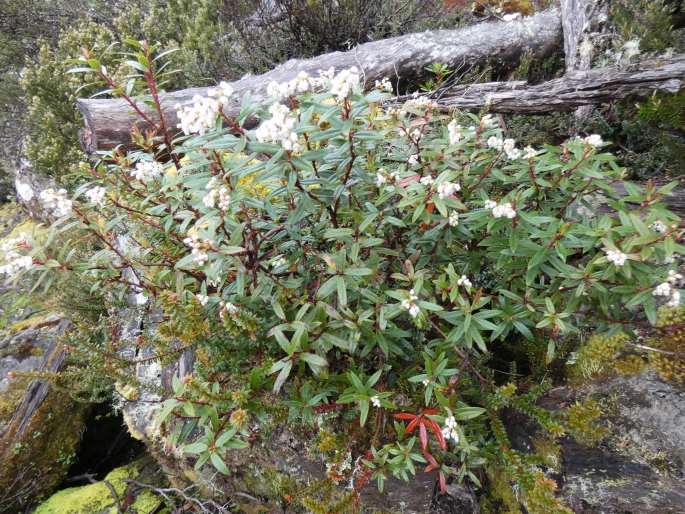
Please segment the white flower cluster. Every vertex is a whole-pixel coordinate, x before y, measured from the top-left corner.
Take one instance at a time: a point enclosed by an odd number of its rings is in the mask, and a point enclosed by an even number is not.
[[[624,265],[627,258],[627,255],[619,250],[604,250],[608,261],[613,263],[615,266],[620,267]]]
[[[343,70],[333,77],[330,82],[330,92],[337,97],[339,101],[341,101],[348,97],[353,92],[358,92],[361,87],[361,79],[359,71],[356,67],[351,67],[351,68]]]
[[[235,316],[239,311],[238,307],[234,304],[230,302],[226,302],[222,300],[220,303],[220,309],[219,314],[221,319],[223,320],[225,315],[227,314],[231,316]]]
[[[73,202],[67,198],[67,191],[64,189],[60,189],[56,191],[52,188],[49,188],[42,191],[39,197],[42,204],[45,209],[52,211],[52,214],[58,217],[68,216],[71,212]]]
[[[233,88],[227,83],[222,81],[217,88],[209,89],[207,98],[200,95],[194,95],[192,105],[183,107],[179,103],[175,106],[180,123],[176,126],[186,135],[197,133],[201,135],[215,127],[217,117],[222,107],[228,103],[229,99],[233,94]]]
[[[224,186],[219,186],[220,182],[214,177],[211,178],[206,187],[209,191],[202,199],[204,205],[209,208],[214,208],[218,204],[219,209],[223,211],[228,209],[230,202],[229,190]]]
[[[292,112],[284,105],[276,103],[270,106],[269,111],[272,116],[269,120],[264,121],[255,131],[255,136],[259,142],[278,142],[286,151],[297,152],[302,149],[298,136],[294,130],[296,119],[288,114]]]
[[[202,293],[197,293],[196,296],[196,298],[198,301],[202,306],[206,306],[208,304],[209,300],[209,296],[201,294]]]
[[[485,114],[481,119],[480,124],[481,128],[486,129],[490,129],[494,128],[498,126],[498,122],[496,118],[491,114]]]
[[[434,183],[434,179],[431,175],[422,176],[419,180],[420,183],[426,187],[432,187]]]
[[[673,270],[669,270],[666,282],[664,282],[656,286],[652,294],[655,296],[669,297],[667,304],[670,307],[676,307],[680,305],[681,294],[679,290],[674,286],[683,279],[682,275]]]
[[[510,202],[498,203],[491,200],[486,200],[484,204],[484,208],[492,210],[492,213],[495,218],[500,218],[505,217],[509,219],[512,219],[516,217],[516,212]]]
[[[415,318],[419,315],[420,311],[419,306],[414,302],[419,299],[417,294],[416,296],[414,289],[409,290],[409,299],[404,299],[401,303],[402,307],[408,311],[411,316]]]
[[[452,211],[449,216],[448,218],[448,222],[451,227],[455,227],[458,226],[459,222],[459,215],[457,211]]]
[[[414,154],[410,155],[407,161],[407,163],[409,166],[413,166],[417,164],[419,161],[419,155],[417,154]]]
[[[440,199],[444,199],[449,197],[453,195],[457,192],[461,190],[460,184],[451,182],[441,182],[437,187],[437,191]]]
[[[207,263],[208,259],[207,249],[213,247],[212,241],[208,239],[201,240],[195,235],[190,235],[183,239],[183,243],[190,247],[194,262],[199,266],[203,266]]]
[[[23,270],[30,268],[33,264],[33,258],[27,255],[23,255],[16,251],[19,248],[29,249],[28,242],[23,235],[10,239],[4,242],[0,248],[3,254],[5,260],[5,264],[0,266],[0,274],[12,276]]]
[[[411,94],[412,98],[405,102],[404,107],[400,110],[400,114],[402,115],[406,114],[406,108],[423,109],[429,110],[430,109],[434,109],[438,107],[438,103],[425,96],[421,96],[419,92],[417,91]]]
[[[456,120],[452,120],[448,125],[447,130],[448,128],[448,133],[449,141],[450,145],[456,145],[464,136],[464,127],[458,124]]]
[[[320,84],[320,80],[312,78],[306,71],[300,71],[295,78],[287,82],[281,83],[273,81],[268,84],[266,91],[268,96],[278,99],[286,98],[307,92],[313,90],[316,86]]]
[[[658,233],[664,233],[667,231],[667,227],[661,220],[657,220],[648,227]]]
[[[370,398],[371,403],[374,407],[379,408],[381,407],[381,402],[378,396],[375,395],[371,397]]]
[[[158,177],[163,173],[163,165],[155,161],[144,160],[137,163],[135,169],[130,173],[135,179],[145,183]]]
[[[472,287],[472,283],[466,275],[461,275],[461,276],[457,281],[457,285],[465,287],[467,290],[471,288]]]
[[[604,142],[601,136],[597,134],[593,134],[583,138],[582,137],[582,142],[586,144],[594,147],[598,147],[604,145]]]
[[[537,156],[538,155],[538,151],[537,151],[533,148],[530,146],[526,146],[524,149],[523,158],[526,159],[531,159]]]
[[[395,171],[396,172],[388,172],[383,168],[379,168],[376,174],[376,185],[380,188],[383,184],[393,183],[397,182],[399,178],[399,173]]]
[[[392,85],[390,81],[387,77],[383,77],[383,79],[379,81],[380,80],[375,80],[375,89],[386,92],[391,93],[393,93],[394,90]]]
[[[487,141],[488,146],[495,149],[499,151],[504,151],[507,156],[510,160],[515,160],[521,157],[521,150],[517,149],[515,140],[510,138],[504,139],[495,136],[491,136]]]
[[[95,186],[85,192],[85,194],[91,204],[95,205],[99,207],[103,207],[105,203],[106,188],[99,186]]]
[[[442,434],[445,440],[453,440],[455,444],[459,442],[459,434],[457,430],[457,424],[456,419],[452,416],[450,416],[445,419],[444,426],[442,430]]]

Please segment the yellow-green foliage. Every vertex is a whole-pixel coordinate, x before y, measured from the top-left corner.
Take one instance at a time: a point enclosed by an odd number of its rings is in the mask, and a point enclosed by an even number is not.
[[[528,513],[533,514],[572,514],[572,511],[563,504],[559,499],[555,497],[555,492],[557,488],[556,482],[552,479],[545,476],[542,471],[537,471],[533,487],[524,495],[523,502]]]
[[[539,455],[545,465],[552,470],[559,471],[561,463],[561,449],[555,438],[550,434],[539,434],[531,440],[533,447],[537,455]]]
[[[676,355],[653,352],[649,354],[651,364],[664,379],[685,383],[685,340],[685,308],[681,307],[675,308],[664,307],[660,309],[657,325],[657,336],[649,342],[654,347],[667,352],[671,352]]]
[[[569,433],[580,443],[589,446],[596,444],[608,434],[608,429],[598,424],[602,414],[601,407],[597,401],[590,399],[581,402],[577,402],[566,410],[566,420]]]
[[[94,93],[96,89],[86,85],[92,81],[92,76],[68,73],[69,68],[75,65],[70,61],[78,58],[83,47],[93,48],[94,55],[99,57],[106,66],[111,67],[113,63],[113,52],[108,52],[109,57],[105,56],[105,51],[115,40],[114,34],[107,28],[87,20],[83,20],[61,34],[58,45],[55,49],[47,42],[42,42],[35,62],[28,64],[22,78],[22,83],[28,103],[29,140],[27,146],[27,156],[38,171],[56,176],[63,176],[75,171],[76,167],[85,157],[78,146],[77,132],[82,123],[82,118],[75,104],[76,98]]]
[[[481,497],[480,504],[482,514],[520,514],[520,510],[519,503],[514,492],[510,481],[504,470],[498,467],[490,466],[486,470],[488,481],[487,494]]]
[[[629,338],[624,334],[620,334],[610,337],[599,335],[591,336],[585,344],[581,346],[577,353],[576,359],[570,371],[570,376],[573,380],[582,381],[609,375],[616,370],[619,353],[624,347]]]
[[[38,507],[34,514],[90,514],[94,513],[117,514],[116,502],[111,491],[103,481],[88,485],[65,489],[56,493]],[[125,479],[136,479],[139,474],[138,464],[133,464],[115,469],[106,476],[105,481],[109,483],[120,500],[126,496],[128,485]],[[156,511],[160,504],[160,499],[147,489],[137,495],[135,500],[125,511],[131,514],[150,514]]]

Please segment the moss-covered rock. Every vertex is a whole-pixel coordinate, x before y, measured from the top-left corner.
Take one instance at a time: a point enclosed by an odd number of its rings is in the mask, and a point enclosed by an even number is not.
[[[138,461],[127,466],[116,468],[107,475],[103,481],[79,487],[74,487],[62,490],[53,495],[36,509],[34,514],[114,514],[118,513],[117,504],[121,505],[126,504],[126,512],[130,514],[150,514],[154,512],[160,512],[158,508],[162,502],[159,497],[149,490],[139,488],[129,483],[126,479],[139,479],[142,469],[147,465],[142,461]]]

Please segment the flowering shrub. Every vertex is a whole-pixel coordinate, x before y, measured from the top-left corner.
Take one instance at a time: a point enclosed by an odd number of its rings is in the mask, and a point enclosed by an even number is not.
[[[478,482],[476,471],[489,457],[523,473],[529,467],[508,447],[497,411],[507,404],[528,413],[556,435],[564,434],[563,420],[531,404],[542,391],[517,396],[514,387],[497,387],[486,357],[504,341],[525,339],[545,348],[550,361],[559,338],[589,326],[612,333],[643,317],[655,324],[658,302],[678,303],[680,275],[673,269],[673,253],[684,252],[677,218],[659,201],[675,184],[643,190],[622,181],[623,172],[597,136],[569,140],[562,145],[526,149],[504,136],[494,117],[444,113],[433,101],[416,97],[399,106],[383,86],[363,94],[358,70],[351,69],[269,86],[273,99],[264,106],[243,98],[240,116],[228,119],[221,108],[234,98],[228,83],[189,106],[179,106],[182,134],[159,152],[110,153],[69,201],[61,191],[47,193],[44,200],[59,218],[52,229],[62,237],[59,252],[22,240],[4,272],[76,273],[95,290],[108,290],[112,303],[134,292],[137,308],[164,312],[159,330],[146,341],[162,346],[159,357],[194,346],[199,357],[195,375],[175,381],[173,395],[159,412],[171,445],[227,474],[230,451],[243,448],[285,409],[289,420],[340,433],[347,451],[324,451],[331,479],[354,478],[355,488],[375,479],[381,487],[388,474],[407,479],[420,467],[438,471],[443,489],[448,477]],[[85,256],[71,250],[83,238],[98,242],[100,250]],[[520,485],[525,496],[542,480],[534,474]],[[255,129],[246,129],[246,120],[257,115],[263,122]],[[200,435],[188,428],[200,422]],[[615,193],[621,183],[628,195]]]

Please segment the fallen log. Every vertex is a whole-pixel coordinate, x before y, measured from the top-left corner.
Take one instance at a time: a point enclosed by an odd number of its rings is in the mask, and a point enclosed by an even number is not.
[[[597,51],[599,45],[597,42],[606,30],[609,6],[607,0],[561,0],[560,4],[563,32],[566,72],[583,71],[591,69],[592,65],[592,60]],[[592,106],[582,106],[575,111],[576,126],[580,126],[583,120],[587,118],[592,110]]]
[[[438,101],[442,107],[470,110],[487,109],[492,112],[529,114],[570,111],[582,106],[599,104],[634,96],[645,96],[657,91],[675,93],[685,86],[685,54],[680,54],[671,57],[646,60],[629,66],[611,66],[583,71],[573,71],[559,78],[536,85],[531,85],[523,81],[497,82],[475,84],[453,88],[442,96]]]
[[[231,83],[238,99],[248,92],[257,100],[265,97],[267,85],[272,81],[283,82],[291,80],[302,70],[314,75],[333,67],[338,70],[355,66],[363,71],[365,83],[373,85],[375,81],[387,77],[394,83],[418,80],[427,74],[425,68],[432,63],[445,63],[453,70],[496,61],[508,64],[516,63],[523,54],[529,54],[536,59],[547,57],[560,46],[562,32],[559,9],[553,8],[530,17],[508,22],[489,22],[454,30],[444,30],[405,35],[363,44],[348,52],[335,52],[309,59],[293,59],[262,75],[246,77]],[[85,126],[80,137],[83,149],[88,153],[111,149],[119,145],[131,146],[131,130],[135,124],[142,130],[148,127],[123,99],[78,99],[77,104],[84,117]],[[194,94],[206,95],[208,88],[192,88],[161,95],[161,102],[168,127],[175,127],[178,122],[174,105],[191,103]],[[156,115],[139,102],[148,115],[156,121]],[[238,104],[229,109],[229,114],[238,112]]]

